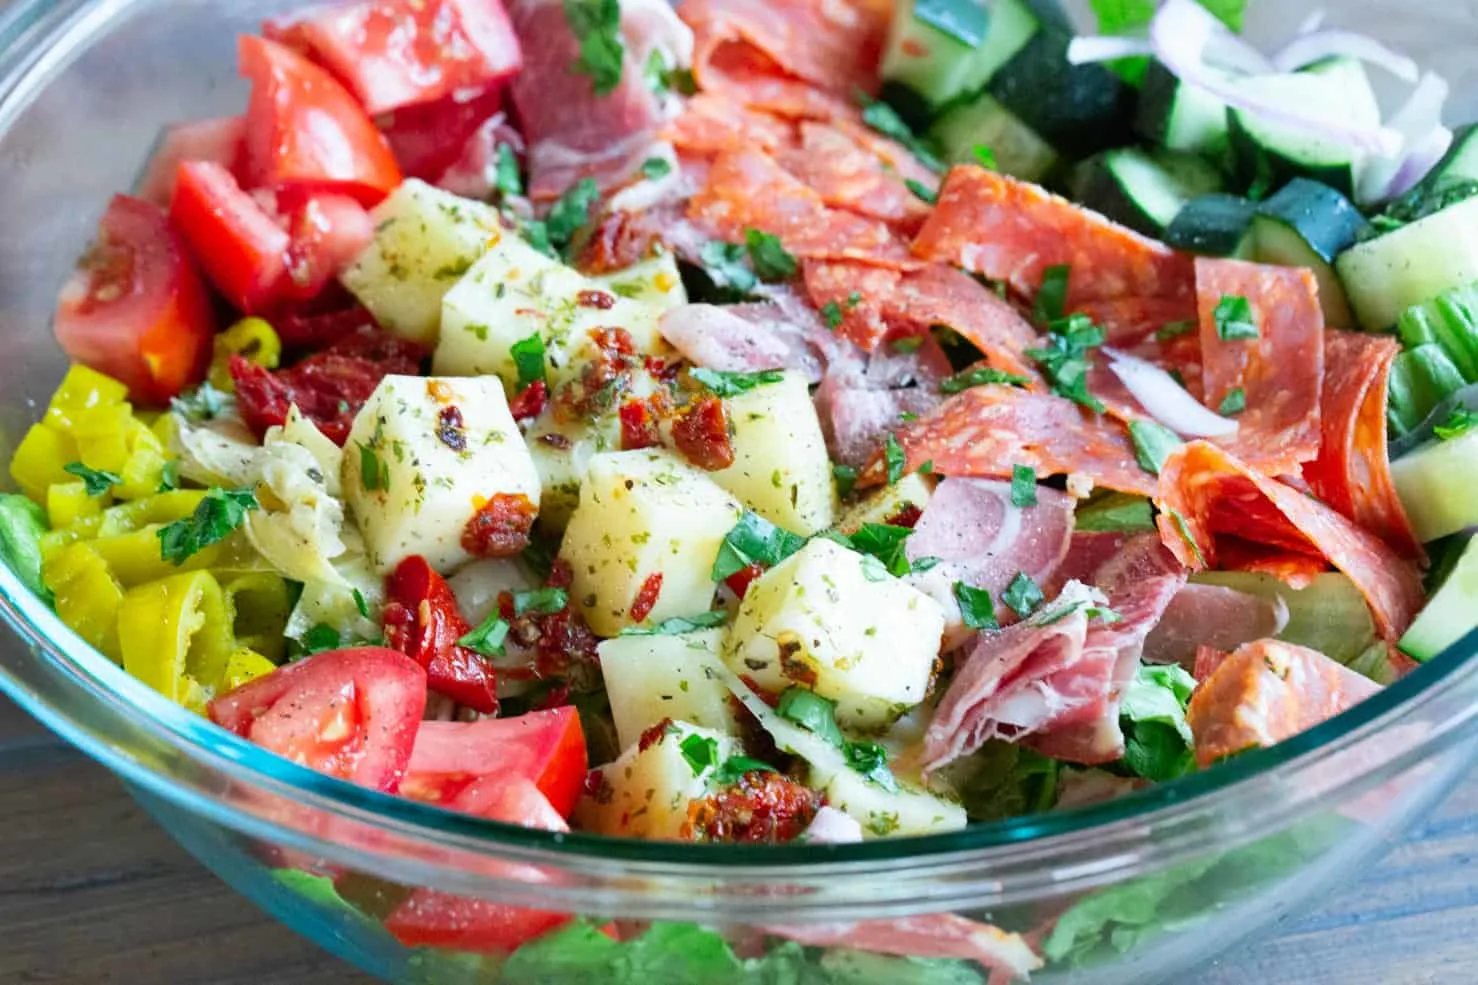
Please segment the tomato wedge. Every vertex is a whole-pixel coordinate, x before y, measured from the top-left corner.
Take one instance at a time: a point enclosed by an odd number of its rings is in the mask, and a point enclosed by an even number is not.
[[[484,125],[499,115],[503,102],[502,89],[491,89],[469,99],[454,95],[433,102],[403,108],[377,119],[403,172],[409,177],[416,177],[434,183],[463,158]]]
[[[266,36],[306,51],[333,72],[353,91],[370,114],[378,114],[447,97],[459,91],[485,87],[512,77],[523,67],[520,45],[507,14],[499,0],[366,0],[312,11],[297,19],[269,22],[263,27]]]
[[[583,788],[588,765],[584,735],[577,709],[568,706],[506,719],[485,719],[471,723],[425,722],[418,734],[401,794],[456,809],[460,796],[478,797],[468,791],[485,779],[504,782],[519,777],[533,782],[562,818],[571,815]]]
[[[117,195],[102,218],[96,240],[60,294],[55,323],[56,339],[68,356],[126,384],[134,401],[160,405],[203,377],[211,355],[214,321],[209,296],[181,241],[163,211],[152,203]]]
[[[233,172],[241,165],[245,147],[245,118],[236,116],[181,124],[169,127],[163,134],[138,186],[138,197],[166,208],[170,206],[180,165],[188,161],[206,161],[215,163]]]
[[[401,183],[401,173],[386,141],[351,94],[327,72],[290,48],[257,37],[243,36],[239,44],[241,73],[253,83],[247,115],[246,184],[254,188],[305,188],[346,193],[368,207],[378,203]]]
[[[208,716],[219,725],[283,757],[335,777],[386,792],[396,792],[411,760],[413,744],[425,712],[427,694],[425,673],[417,663],[395,651],[376,646],[321,653],[282,668],[210,702]]]
[[[180,165],[170,215],[218,290],[238,309],[249,314],[269,310],[288,289],[287,253],[292,240],[257,200],[243,190],[234,175],[218,163],[195,161]]]
[[[299,196],[279,196],[280,203],[285,206],[282,221],[290,237],[286,260],[293,301],[311,301],[319,297],[345,267],[350,265],[374,239],[374,222],[367,210],[352,197],[331,193],[315,193]]]
[[[410,655],[427,670],[430,689],[484,714],[496,713],[498,706],[494,666],[480,654],[457,643],[473,629],[460,614],[455,596],[444,578],[432,568],[423,556],[411,556],[400,563],[386,580],[387,603],[383,615],[386,644]]]

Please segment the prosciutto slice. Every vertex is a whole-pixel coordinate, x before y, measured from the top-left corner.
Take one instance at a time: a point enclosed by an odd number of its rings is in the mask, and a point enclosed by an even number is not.
[[[1186,718],[1194,736],[1197,763],[1204,768],[1226,757],[1254,748],[1271,746],[1327,720],[1379,691],[1381,686],[1314,650],[1274,640],[1263,640],[1245,645],[1216,662],[1210,652],[1198,661],[1198,669],[1208,672],[1190,700]]]
[[[660,333],[683,357],[696,365],[725,372],[750,372],[778,369],[792,369],[803,373],[809,382],[819,382],[822,378],[824,363],[812,346],[806,329],[788,320],[778,306],[767,304],[720,306],[700,305],[683,305],[665,313],[659,324]]]
[[[808,946],[821,947],[846,947],[878,953],[925,958],[951,958],[977,962],[1007,977],[1008,981],[1023,980],[1044,964],[1022,936],[955,914],[924,914],[917,916],[843,924],[788,926],[767,928],[772,933]]]
[[[828,371],[814,398],[832,458],[839,463],[862,467],[881,445],[886,434],[897,427],[904,414],[924,415],[933,411],[943,399],[938,384],[951,372],[947,356],[931,337],[925,337],[918,349],[910,353],[899,353],[883,347],[865,355],[852,346],[840,342],[830,354]]]

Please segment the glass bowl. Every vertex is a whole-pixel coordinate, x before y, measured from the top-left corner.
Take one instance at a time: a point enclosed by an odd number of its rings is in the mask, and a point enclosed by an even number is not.
[[[47,725],[119,774],[184,848],[284,923],[372,974],[394,983],[801,983],[967,983],[987,980],[976,965],[909,960],[941,955],[907,928],[935,928],[954,913],[1022,933],[1051,959],[1032,980],[1144,984],[1178,977],[1354,872],[1467,771],[1478,726],[1478,634],[1352,711],[1276,748],[1244,755],[1214,770],[1105,804],[970,828],[950,835],[843,846],[737,847],[625,842],[512,828],[361,790],[270,756],[164,700],[92,650],[0,567],[0,613],[16,634],[0,655],[0,687]],[[7,457],[64,372],[47,326],[57,290],[112,192],[130,187],[163,123],[239,112],[246,90],[234,73],[234,35],[292,3],[230,0],[14,0],[0,17],[0,209],[10,232],[0,244],[0,453]],[[442,948],[405,948],[383,929],[376,913],[411,887],[572,915],[550,945],[506,959]],[[1329,23],[1365,30],[1408,50],[1454,83],[1457,113],[1472,119],[1478,94],[1478,3],[1346,1],[1329,11]],[[1315,5],[1281,0],[1254,13],[1254,34],[1287,30]],[[838,940],[888,954],[783,943],[785,933],[814,942]]]

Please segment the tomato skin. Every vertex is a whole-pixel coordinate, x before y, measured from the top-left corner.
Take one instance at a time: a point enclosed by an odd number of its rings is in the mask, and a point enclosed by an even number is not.
[[[445,579],[431,567],[424,557],[412,556],[401,562],[386,580],[387,605],[384,610],[384,632],[388,645],[409,655],[427,670],[429,689],[484,714],[496,714],[498,707],[495,670],[490,662],[475,651],[457,644],[472,628],[460,614],[455,596]]]
[[[367,210],[352,197],[331,193],[314,193],[300,196],[287,196],[283,202],[288,208],[283,220],[290,237],[286,262],[292,300],[311,301],[320,296],[344,268],[352,264],[374,238],[374,222]]]
[[[471,723],[424,722],[412,753],[403,792],[416,798],[451,804],[474,783],[485,778],[507,780],[516,776],[532,781],[560,817],[569,817],[580,797],[588,768],[585,739],[577,709],[566,706],[504,719],[486,719]]]
[[[761,565],[755,564],[746,567],[728,577],[725,582],[728,588],[740,599],[744,598],[749,588],[753,582],[763,575],[765,570]]]
[[[165,132],[139,184],[138,197],[167,209],[171,202],[180,165],[188,161],[203,161],[215,163],[235,173],[242,163],[245,147],[246,122],[243,116],[235,116],[181,124],[169,127]]]
[[[233,306],[250,315],[268,310],[285,291],[288,283],[287,254],[291,239],[261,204],[244,190],[232,173],[217,163],[192,161],[180,165],[170,210],[171,218],[219,291]]]
[[[365,0],[310,12],[298,20],[270,21],[263,27],[266,36],[308,52],[342,80],[372,115],[445,98],[459,91],[486,87],[513,77],[522,67],[522,52],[508,16],[499,0]]]
[[[289,48],[257,37],[243,36],[239,43],[241,73],[253,83],[247,118],[245,180],[252,188],[305,188],[344,193],[368,207],[378,203],[401,183],[402,175],[386,140],[349,92],[332,75]]]
[[[56,339],[69,357],[126,383],[133,401],[161,405],[204,377],[210,358],[215,325],[209,295],[179,236],[160,207],[128,196],[115,196],[100,222],[98,238],[60,294],[55,322]]]
[[[217,724],[281,756],[324,773],[376,790],[395,792],[406,773],[427,700],[425,670],[404,655],[380,646],[320,653],[284,667],[210,702],[208,716]]]
[[[502,88],[491,88],[470,99],[461,99],[454,94],[432,102],[400,108],[377,119],[405,176],[436,183],[468,152],[468,148],[483,126],[501,112],[503,101]]]

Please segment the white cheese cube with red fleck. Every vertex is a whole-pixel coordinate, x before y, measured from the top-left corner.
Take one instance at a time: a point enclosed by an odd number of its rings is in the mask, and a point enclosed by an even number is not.
[[[843,510],[836,523],[836,529],[848,535],[855,533],[867,524],[888,524],[912,513],[915,517],[923,512],[932,497],[935,485],[933,477],[915,472],[905,476],[895,483],[872,491]]]
[[[666,719],[676,719],[734,734],[738,727],[729,690],[717,668],[721,667],[719,651],[723,630],[711,629],[676,635],[629,636],[601,642],[598,652],[617,734],[623,748],[634,744],[646,730]]]
[[[763,384],[725,399],[735,460],[731,467],[711,474],[714,480],[757,514],[782,528],[807,537],[833,525],[836,503],[831,463],[820,424],[805,378],[799,373],[785,372],[778,382]]]
[[[707,796],[710,776],[721,763],[740,752],[736,741],[723,733],[676,720],[655,736],[650,736],[628,747],[616,761],[593,771],[575,816],[576,827],[604,835],[660,840],[680,840],[688,837],[690,804]]]
[[[630,451],[598,454],[590,460],[582,485],[579,504],[571,517],[559,555],[573,568],[572,600],[593,630],[602,637],[614,637],[627,627],[700,614],[711,609],[716,588],[711,572],[721,544],[743,514],[742,506],[704,474],[665,451]]]
[[[867,839],[926,835],[963,829],[967,824],[967,814],[960,805],[923,790],[894,781],[898,789],[889,790],[852,769],[844,769],[834,774],[824,786],[827,804],[853,817],[860,824]]]
[[[387,331],[429,348],[436,344],[442,313],[443,298],[504,233],[496,211],[484,203],[458,197],[414,178],[407,181],[371,212],[376,228],[374,240],[341,276],[341,281]]]
[[[503,236],[445,297],[442,313],[442,330],[433,361],[434,372],[443,375],[499,375],[510,388],[520,384],[520,365],[514,349],[537,336],[545,359],[544,373],[553,386],[579,377],[585,366],[602,355],[595,334],[613,329],[625,330],[635,353],[659,353],[667,350],[657,328],[663,308],[615,294],[606,286],[541,253],[512,233]]]
[[[541,480],[512,416],[498,378],[463,379],[386,376],[356,418],[345,448],[342,483],[344,495],[359,526],[372,567],[385,572],[410,555],[423,555],[438,572],[453,570],[473,557],[462,543],[468,524],[488,503],[503,496],[538,507]]]
[[[607,290],[621,297],[654,305],[664,312],[688,303],[688,298],[674,254],[664,253],[627,268],[594,278]]]
[[[816,539],[750,585],[723,648],[727,667],[777,694],[793,686],[805,686],[837,703],[837,720],[844,726],[866,730],[882,728],[924,700],[940,649],[945,617],[937,602],[889,574],[879,562],[826,539]]]

